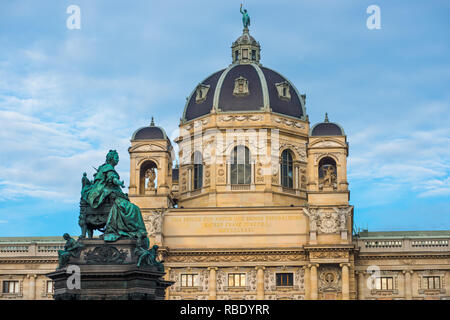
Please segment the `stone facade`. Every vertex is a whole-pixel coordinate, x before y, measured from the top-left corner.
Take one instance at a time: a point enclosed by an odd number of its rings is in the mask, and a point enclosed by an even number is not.
[[[446,299],[450,297],[450,232],[361,233],[353,235],[353,207],[349,202],[349,184],[347,178],[347,159],[349,147],[343,128],[327,120],[311,127],[305,110],[306,96],[298,92],[294,85],[281,75],[260,65],[260,45],[244,30],[243,36],[233,43],[233,63],[227,68],[214,74],[195,87],[187,102],[180,123],[180,136],[173,141],[179,145],[179,166],[172,167],[175,156],[171,143],[163,129],[152,124],[135,132],[130,145],[130,200],[140,207],[152,244],[158,244],[166,269],[166,279],[176,282],[166,293],[166,299],[246,299],[250,300],[261,299]],[[58,248],[63,246],[62,238],[0,238],[0,280],[2,284],[0,299],[51,299],[51,289],[43,275],[56,269]]]

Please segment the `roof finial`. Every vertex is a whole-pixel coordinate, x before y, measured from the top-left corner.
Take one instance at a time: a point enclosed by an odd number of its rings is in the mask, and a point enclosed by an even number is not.
[[[151,125],[152,127],[155,126],[154,121],[154,119],[152,115],[150,127]]]
[[[245,29],[243,30],[248,32],[248,27],[250,24],[250,18],[248,14],[246,9],[242,10],[243,5],[242,2],[240,8],[240,12],[242,15],[242,19],[244,28]]]
[[[327,122],[325,123],[329,122],[328,115],[329,114],[325,113],[325,118],[324,122]]]

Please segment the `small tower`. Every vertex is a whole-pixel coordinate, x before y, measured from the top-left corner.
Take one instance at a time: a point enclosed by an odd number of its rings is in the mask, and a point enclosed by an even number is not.
[[[173,203],[170,196],[172,188],[172,158],[173,148],[163,128],[154,125],[153,116],[150,126],[141,128],[134,132],[131,141],[131,146],[128,150],[130,155],[130,181],[129,194],[130,200],[144,210],[148,208],[165,208],[172,207]]]
[[[310,129],[309,140],[307,149],[308,157],[308,206],[305,210],[309,217],[310,222],[309,237],[309,243],[312,245],[318,245],[341,242],[341,244],[350,245],[352,240],[351,236],[353,221],[353,206],[349,206],[349,194],[347,176],[347,167],[348,145],[343,128],[338,124],[330,122],[326,113],[324,121],[315,125]]]
[[[348,146],[345,133],[342,127],[338,124],[329,121],[327,112],[324,121],[313,126],[310,131],[308,147],[308,174],[309,178],[308,185],[308,194],[309,204],[322,205],[347,205],[349,200],[349,195],[347,177],[347,166]]]

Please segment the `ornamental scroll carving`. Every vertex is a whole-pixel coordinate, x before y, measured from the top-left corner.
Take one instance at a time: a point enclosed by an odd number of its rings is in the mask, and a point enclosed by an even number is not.
[[[164,261],[169,262],[193,263],[198,262],[248,262],[271,261],[297,261],[305,259],[305,255],[300,253],[296,254],[268,254],[228,255],[171,255],[166,257]]]
[[[219,117],[219,120],[224,122],[235,121],[259,121],[263,120],[263,116],[259,115],[237,115],[239,116],[225,115],[227,116],[223,116]]]
[[[310,225],[310,232],[318,232],[327,234],[331,233],[335,233],[347,230],[347,219],[351,212],[351,207],[343,208],[338,208],[336,207],[332,209],[335,211],[328,211],[311,208],[303,208],[304,213],[309,217]]]
[[[163,218],[165,210],[164,208],[160,208],[162,209],[157,209],[153,211],[150,215],[146,217],[146,220],[145,220],[149,235],[161,234],[162,232]]]
[[[301,161],[306,162],[307,155],[306,154],[306,145],[304,144],[294,144],[287,142],[283,142],[283,140],[280,144],[280,146],[279,151],[280,151],[287,148],[287,149],[294,150],[300,162]]]
[[[324,266],[319,269],[319,290],[320,292],[329,291],[333,291],[340,292],[341,290],[341,278],[340,271],[337,267],[331,266]]]
[[[333,252],[333,251],[313,251],[309,253],[310,259],[345,259],[349,257],[349,256],[348,252],[342,251]]]
[[[303,268],[299,268],[295,274],[294,282],[295,286],[297,286],[299,291],[304,291],[305,289],[305,281],[304,277],[305,271]]]
[[[301,122],[292,121],[290,120],[277,117],[273,119],[275,120],[274,121],[280,124],[285,124],[283,125],[295,127],[303,129],[305,128],[304,124],[300,123]]]
[[[216,281],[217,287],[217,291],[222,292],[224,291],[224,288],[227,284],[227,277],[225,272],[223,271],[219,271],[217,272]]]

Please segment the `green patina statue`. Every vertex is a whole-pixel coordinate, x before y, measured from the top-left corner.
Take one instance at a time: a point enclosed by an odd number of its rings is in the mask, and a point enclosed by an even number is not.
[[[59,263],[58,268],[62,268],[64,267],[68,264],[70,257],[73,257],[78,258],[80,254],[83,244],[82,244],[70,237],[69,233],[64,233],[63,237],[66,241],[64,248],[64,250],[58,250],[58,257]]]
[[[137,239],[139,232],[147,233],[139,207],[130,202],[127,194],[123,193],[121,188],[125,187],[124,182],[120,181],[120,177],[114,168],[119,162],[119,158],[118,153],[114,150],[110,150],[106,157],[106,162],[98,168],[93,181],[89,181],[85,174],[83,175],[82,182],[81,200],[88,205],[87,211],[94,210],[107,206],[109,212],[104,229],[104,233],[103,237],[104,241],[115,241],[122,237],[127,238]],[[84,237],[86,230],[88,213],[81,213],[79,222],[83,233],[82,237]],[[89,233],[90,239],[92,236],[92,229]]]
[[[137,267],[146,266],[144,265],[156,266],[158,271],[164,272],[164,267],[161,261],[157,261],[157,257],[158,245],[154,245],[150,250],[149,248],[150,243],[146,233],[142,232],[138,235],[137,246],[136,244],[135,254],[138,258]]]
[[[250,26],[250,18],[248,14],[246,9],[242,10],[243,4],[241,4],[240,9],[240,11],[242,15],[242,19],[244,27],[244,29],[248,29],[248,26]]]

